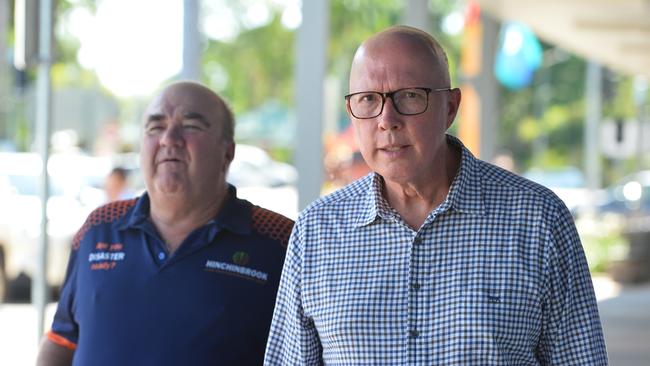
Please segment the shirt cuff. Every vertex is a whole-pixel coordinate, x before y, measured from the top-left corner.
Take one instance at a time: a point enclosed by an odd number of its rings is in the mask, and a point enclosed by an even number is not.
[[[77,345],[69,340],[58,334],[57,334],[50,330],[50,331],[46,333],[46,336],[49,340],[58,345],[74,351],[76,349]]]

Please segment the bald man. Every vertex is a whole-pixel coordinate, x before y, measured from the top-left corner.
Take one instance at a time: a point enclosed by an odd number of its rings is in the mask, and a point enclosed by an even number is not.
[[[165,88],[147,107],[144,118],[141,151],[141,167],[147,191],[139,198],[110,203],[93,211],[74,239],[67,274],[52,327],[42,345],[38,360],[38,365],[260,365],[262,360],[287,241],[293,222],[282,216],[237,198],[235,187],[226,184],[226,173],[235,153],[233,114],[222,99],[203,85],[181,81]]]
[[[316,201],[299,215],[289,243],[265,358],[265,365],[603,365],[608,363],[593,289],[583,251],[569,211],[557,197],[547,189],[475,158],[459,140],[447,134],[459,108],[461,91],[451,86],[446,55],[436,40],[426,33],[410,27],[392,27],[371,37],[360,46],[353,59],[346,105],[363,158],[373,172],[330,195]]]

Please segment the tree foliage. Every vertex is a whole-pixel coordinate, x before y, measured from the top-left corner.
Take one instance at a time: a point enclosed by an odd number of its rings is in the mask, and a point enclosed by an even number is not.
[[[563,165],[582,166],[585,110],[585,60],[544,43],[544,62],[531,86],[515,92],[501,89],[499,126],[497,148],[501,150],[507,149],[516,159],[518,168],[523,171],[534,164],[544,167]],[[256,109],[270,99],[292,110],[295,101],[294,86],[296,29],[287,29],[282,22],[281,8],[271,5],[271,16],[265,24],[247,28],[245,22],[238,18],[239,33],[229,41],[207,39],[202,57],[203,71],[202,80],[227,98],[237,114]],[[361,42],[378,31],[401,22],[406,0],[330,0],[329,5],[329,42],[327,46],[327,74],[338,81],[341,91],[346,92],[350,65],[354,52]],[[65,30],[65,23],[73,7],[83,6],[93,12],[97,4],[94,0],[57,1],[56,20],[55,62],[52,67],[53,87],[78,86],[89,88],[102,88],[93,70],[84,70],[76,61],[80,43]],[[609,72],[605,76],[603,116],[624,119],[635,117],[638,112],[633,95],[632,78]],[[441,32],[443,19],[452,11],[462,10],[462,3],[451,0],[429,0],[430,32],[436,36],[448,53],[452,80],[456,80],[456,68],[460,55],[460,37]],[[220,6],[230,7],[233,13],[240,17],[254,1],[222,1]],[[341,126],[348,122],[345,113],[340,110]],[[26,77],[28,83],[33,81],[33,74]],[[121,101],[128,108],[128,101]]]
[[[203,56],[203,80],[228,98],[236,113],[253,109],[268,99],[275,99],[288,106],[293,105],[294,97],[295,45],[296,31],[287,29],[282,25],[281,16],[277,9],[272,9],[274,13],[271,21],[265,25],[251,29],[244,29],[231,41],[208,40],[207,46]],[[350,65],[354,52],[361,42],[373,34],[392,25],[400,24],[405,1],[395,0],[330,0],[327,74],[334,76],[344,84],[343,90],[347,90],[347,82]],[[430,7],[433,31],[450,52],[449,59],[457,59],[458,39],[451,38],[440,31],[442,19],[455,5],[454,1],[446,0],[431,1]],[[233,11],[244,12],[240,5],[233,4]]]
[[[584,118],[584,85],[585,61],[574,56],[569,56],[554,60],[553,56],[556,52],[551,45],[544,44],[544,63],[536,73],[534,81],[529,87],[514,92],[501,88],[501,126],[499,130],[499,145],[508,150],[515,156],[519,170],[525,170],[534,165],[543,168],[550,168],[569,165],[581,167],[583,157],[582,146]]]
[[[252,109],[258,106],[268,99],[276,99],[286,104],[290,104],[293,96],[294,49],[295,33],[285,28],[281,23],[279,14],[275,14],[270,22],[265,26],[244,31],[233,42],[209,41],[203,56],[204,72],[203,79],[229,100],[235,112],[238,113]]]

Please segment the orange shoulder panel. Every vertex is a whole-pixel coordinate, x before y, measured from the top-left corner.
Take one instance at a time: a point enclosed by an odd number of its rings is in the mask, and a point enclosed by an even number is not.
[[[253,206],[252,211],[252,225],[254,229],[260,233],[280,242],[282,246],[286,247],[294,224],[293,220],[277,213],[257,206]]]
[[[72,245],[73,251],[78,249],[82,238],[91,227],[103,223],[109,223],[114,221],[125,215],[128,210],[135,205],[137,198],[112,202],[95,209],[88,217],[83,225],[76,234],[73,239]]]

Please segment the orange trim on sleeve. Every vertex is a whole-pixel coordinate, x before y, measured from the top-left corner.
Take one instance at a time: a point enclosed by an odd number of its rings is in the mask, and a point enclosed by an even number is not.
[[[50,330],[50,331],[45,334],[48,339],[56,344],[74,351],[76,349],[77,345],[62,336],[59,335]]]

